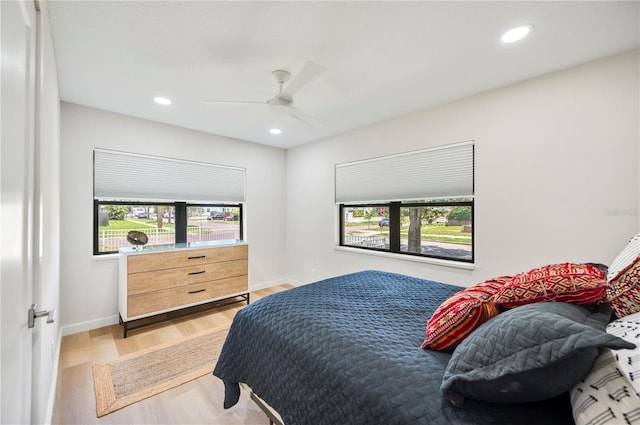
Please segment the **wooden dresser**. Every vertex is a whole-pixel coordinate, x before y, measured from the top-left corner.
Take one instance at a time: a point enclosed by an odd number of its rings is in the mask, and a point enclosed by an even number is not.
[[[119,304],[120,322],[124,328],[124,338],[129,330],[133,329],[132,322],[158,315],[220,300],[239,297],[238,301],[249,302],[248,283],[248,245],[242,242],[230,241],[207,242],[144,247],[143,251],[132,248],[121,249],[119,256]]]

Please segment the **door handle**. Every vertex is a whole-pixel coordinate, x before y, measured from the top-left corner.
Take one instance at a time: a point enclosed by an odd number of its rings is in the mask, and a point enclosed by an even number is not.
[[[36,311],[37,307],[37,304],[32,304],[28,311],[28,328],[33,328],[35,325],[35,319],[46,316],[47,318],[47,323],[53,323],[55,320],[55,309],[50,310]]]

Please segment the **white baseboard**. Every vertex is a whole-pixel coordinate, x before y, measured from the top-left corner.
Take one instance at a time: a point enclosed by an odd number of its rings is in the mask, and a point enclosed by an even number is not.
[[[272,281],[255,284],[250,284],[249,291],[253,291],[260,290],[268,288],[275,286],[287,284],[298,286],[302,285],[303,283],[296,281],[292,279],[282,278],[284,279],[279,279]]]
[[[69,335],[77,333],[91,330],[112,325],[119,323],[119,316],[113,316],[80,323],[66,326],[62,327],[61,331],[63,336]]]

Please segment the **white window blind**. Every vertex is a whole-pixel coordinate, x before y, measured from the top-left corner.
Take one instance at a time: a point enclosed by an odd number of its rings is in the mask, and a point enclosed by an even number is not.
[[[241,168],[198,162],[98,149],[94,149],[94,199],[101,199],[203,202],[245,202],[245,169]]]
[[[438,198],[472,197],[474,188],[473,141],[460,143],[354,162],[335,165],[335,203],[363,203],[405,200],[422,200]]]

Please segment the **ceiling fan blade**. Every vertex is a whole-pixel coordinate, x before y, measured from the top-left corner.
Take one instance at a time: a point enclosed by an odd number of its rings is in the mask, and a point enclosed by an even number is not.
[[[299,120],[312,127],[319,128],[324,125],[318,120],[292,106],[287,108],[290,115]]]
[[[318,64],[312,61],[307,61],[303,67],[286,85],[280,96],[291,100],[296,93],[307,85],[314,81],[315,79],[325,71],[325,68]]]
[[[265,102],[251,101],[202,101],[202,104],[209,106],[231,105],[238,105],[257,104],[266,104]]]

